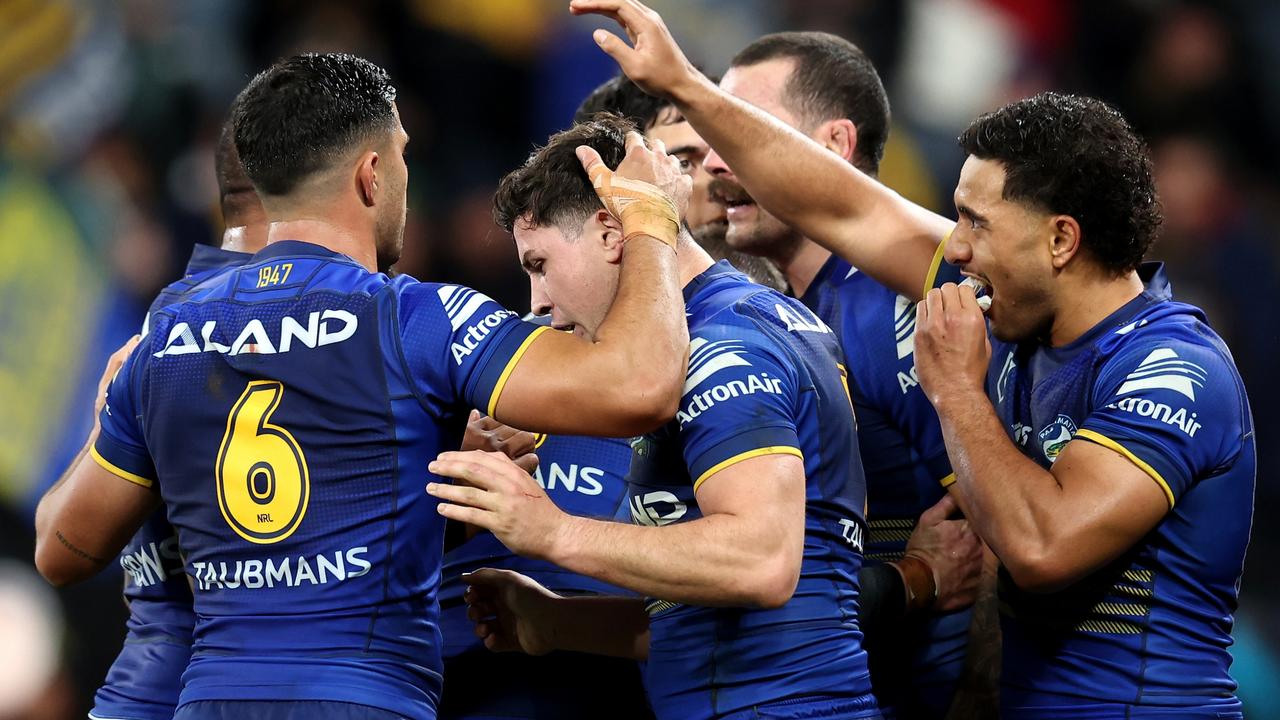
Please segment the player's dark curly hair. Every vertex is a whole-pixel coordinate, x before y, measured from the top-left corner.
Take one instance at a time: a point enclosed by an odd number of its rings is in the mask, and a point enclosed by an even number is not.
[[[1070,215],[1081,225],[1083,247],[1104,267],[1118,275],[1136,269],[1154,241],[1162,221],[1161,208],[1156,194],[1148,148],[1117,110],[1094,98],[1046,92],[1005,106],[974,121],[959,138],[959,145],[971,156],[1000,162],[1006,171],[1003,198],[1032,204],[1052,213]]]
[[[362,58],[342,53],[309,53],[282,60],[256,76],[238,96],[233,107],[235,143],[245,170],[261,194],[277,196],[289,194],[299,182],[329,166],[361,142],[369,139],[379,132],[389,132],[395,125],[393,106],[396,93],[385,70]]]
[[[585,145],[594,148],[608,167],[615,169],[625,156],[625,135],[637,127],[629,121],[611,113],[601,113],[551,137],[545,146],[535,150],[523,165],[502,178],[494,198],[494,219],[499,226],[511,232],[517,220],[525,219],[533,226],[554,225],[568,232],[576,232],[588,215],[603,207],[576,155],[576,148]]]
[[[731,67],[749,66],[775,59],[792,59],[795,64],[784,91],[788,104],[801,118],[815,126],[826,120],[844,118],[850,120],[857,129],[854,165],[872,175],[877,174],[890,130],[890,110],[888,98],[878,73],[868,57],[853,42],[829,33],[808,31],[772,33],[754,41],[732,58]]]
[[[621,74],[603,83],[590,93],[576,111],[573,120],[574,124],[586,122],[599,113],[606,112],[625,118],[643,131],[654,125],[664,109],[673,105],[670,101],[647,94],[626,76]]]

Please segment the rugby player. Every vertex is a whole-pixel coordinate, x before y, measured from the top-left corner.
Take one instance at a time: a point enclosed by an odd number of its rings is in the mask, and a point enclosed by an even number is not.
[[[584,122],[600,111],[613,113],[634,123],[646,137],[663,143],[669,153],[678,159],[683,170],[691,176],[693,186],[685,221],[693,238],[715,261],[726,260],[754,281],[780,291],[786,291],[786,281],[775,265],[764,258],[735,250],[726,243],[728,224],[724,205],[713,198],[709,191],[711,177],[702,164],[709,151],[709,146],[692,128],[669,101],[647,94],[624,75],[618,75],[597,87],[583,102],[575,113],[574,123]]]
[[[979,576],[982,548],[964,520],[938,522],[936,509],[917,530],[917,519],[946,496],[944,485],[954,480],[935,412],[919,386],[914,365],[915,302],[892,291],[755,205],[721,157],[711,150],[705,163],[714,196],[728,206],[728,244],[740,251],[769,258],[781,268],[795,294],[837,333],[846,356],[869,498],[867,560],[861,576],[864,591],[860,608],[875,693],[883,714],[908,718],[940,718],[946,715],[965,663],[971,603]],[[720,86],[785,122],[872,177],[876,176],[890,128],[888,100],[876,70],[858,47],[840,37],[816,31],[767,34],[737,53]]]
[[[879,717],[871,690],[857,621],[858,575],[863,540],[865,492],[840,349],[833,333],[799,302],[756,284],[724,262],[716,263],[684,233],[677,255],[692,342],[689,370],[677,419],[636,441],[628,485],[633,525],[576,517],[559,510],[528,474],[497,453],[444,453],[431,466],[432,473],[459,479],[461,484],[430,483],[428,492],[448,502],[438,508],[446,517],[489,529],[511,550],[637,592],[649,598],[562,598],[509,571],[487,570],[468,576],[473,586],[497,579],[501,587],[521,589],[541,601],[536,620],[517,627],[500,607],[498,619],[480,626],[490,648],[510,648],[527,627],[519,646],[533,653],[564,649],[647,659],[646,684],[654,711],[660,718],[758,717]],[[587,142],[607,160],[620,158],[626,122],[602,115],[558,135],[500,183],[495,203],[498,219],[512,231],[535,298],[544,299],[556,325],[571,325],[590,338],[613,300],[613,279],[618,271],[616,238],[595,228],[599,205],[573,157],[574,147]],[[489,614],[480,600],[475,612]]]
[[[152,316],[150,332],[113,380],[91,457],[78,463],[62,492],[50,494],[38,539],[36,565],[55,585],[90,576],[119,551],[161,501],[179,535],[197,616],[192,653],[175,717],[435,718],[441,670],[437,596],[445,524],[421,489],[422,469],[443,450],[458,447],[469,409],[478,406],[500,421],[541,431],[634,435],[666,422],[677,407],[688,345],[673,249],[689,181],[670,160],[633,135],[616,177],[585,149],[582,158],[620,218],[600,213],[622,249],[617,297],[594,342],[527,323],[471,289],[378,274],[399,255],[406,210],[405,135],[386,72],[365,60],[344,54],[307,54],[281,61],[256,77],[238,97],[234,108],[235,144],[271,223],[266,249]]]
[[[572,11],[606,13],[623,23],[639,50],[600,30],[596,41],[644,89],[669,97],[726,161],[755,200],[804,234],[901,292],[928,295],[917,311],[916,360],[921,383],[938,412],[957,480],[948,490],[1001,561],[1003,718],[1241,717],[1227,649],[1252,515],[1256,462],[1250,406],[1230,354],[1197,308],[1174,301],[1160,264],[1142,262],[1161,221],[1147,149],[1118,112],[1098,100],[1047,93],[1013,103],[977,119],[959,138],[968,156],[955,191],[958,224],[911,204],[779,122],[708,83],[686,61],[656,14],[631,0],[573,0]],[[944,257],[985,290],[986,319],[973,289],[942,282],[933,254]]]
[[[192,630],[194,623],[191,589],[182,566],[177,537],[163,510],[158,508],[118,556],[125,577],[124,596],[129,609],[128,631],[122,650],[110,668],[102,687],[96,692],[90,718],[101,720],[169,720],[173,717],[181,686],[181,675],[190,659]],[[235,147],[232,123],[229,119],[221,130],[215,151],[215,168],[224,230],[220,247],[196,245],[183,277],[161,291],[150,307],[142,333],[146,334],[151,314],[178,301],[188,291],[226,269],[241,265],[266,244],[268,221],[251,182],[245,174]],[[96,440],[96,432],[90,439],[86,449]]]

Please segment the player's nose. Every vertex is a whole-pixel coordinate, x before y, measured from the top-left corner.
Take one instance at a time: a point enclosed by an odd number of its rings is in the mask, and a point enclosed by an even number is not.
[[[702,167],[705,172],[713,176],[720,177],[726,176],[732,177],[733,173],[715,149],[711,148],[703,160]]]

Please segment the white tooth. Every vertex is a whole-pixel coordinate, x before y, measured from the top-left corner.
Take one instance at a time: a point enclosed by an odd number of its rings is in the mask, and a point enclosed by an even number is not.
[[[989,294],[990,290],[989,286],[976,278],[971,277],[967,277],[959,284],[962,286],[969,286],[975,291],[976,299],[978,305],[981,311],[985,313],[990,309],[992,300]],[[987,294],[979,294],[979,290],[986,290]]]

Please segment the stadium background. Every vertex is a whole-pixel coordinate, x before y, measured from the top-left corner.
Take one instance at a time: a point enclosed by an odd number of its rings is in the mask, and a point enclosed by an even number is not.
[[[43,586],[31,567],[34,504],[84,441],[95,382],[108,354],[138,328],[145,307],[160,288],[178,276],[194,243],[216,243],[221,231],[210,151],[230,101],[251,75],[277,58],[305,50],[346,50],[389,68],[412,142],[409,222],[400,270],[424,279],[449,279],[482,289],[514,309],[528,306],[527,289],[506,236],[491,224],[488,204],[497,179],[551,132],[564,126],[581,97],[616,70],[589,38],[600,19],[570,19],[561,0],[407,0],[396,2],[271,0],[0,0],[0,719],[82,717],[124,634],[118,567],[81,586],[57,593]],[[782,29],[822,29],[852,38],[874,59],[890,92],[895,121],[882,177],[892,188],[947,214],[962,158],[953,138],[978,113],[1046,88],[1095,94],[1119,106],[1152,145],[1166,220],[1154,257],[1168,261],[1177,294],[1202,306],[1231,345],[1249,390],[1262,449],[1276,438],[1280,375],[1273,371],[1280,348],[1280,244],[1276,229],[1280,210],[1280,4],[1264,0],[1225,0],[1209,3],[1146,0],[653,0],[691,57],[712,72],[722,72],[733,53],[759,34]],[[1255,526],[1237,618],[1234,672],[1250,718],[1280,718],[1280,573],[1280,527],[1269,522],[1279,496],[1276,453],[1260,456]]]

